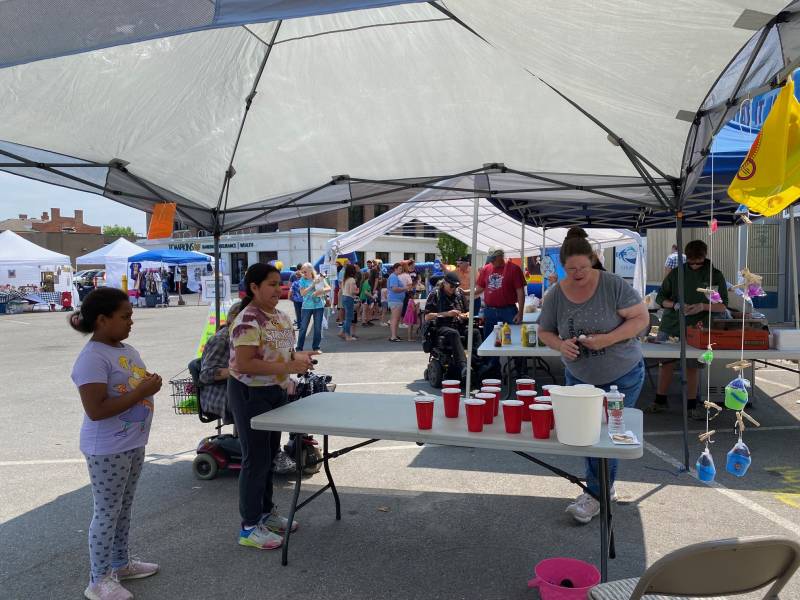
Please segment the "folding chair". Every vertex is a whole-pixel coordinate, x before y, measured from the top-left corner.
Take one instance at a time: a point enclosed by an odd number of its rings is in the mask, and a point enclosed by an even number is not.
[[[763,599],[768,600],[779,599],[778,595],[800,565],[800,545],[797,541],[781,536],[755,536],[705,542],[692,545],[674,551],[652,564],[641,577],[621,580],[601,584],[592,589],[589,594],[590,600],[654,600],[701,598],[721,598],[717,594],[742,594],[756,590],[773,583]]]

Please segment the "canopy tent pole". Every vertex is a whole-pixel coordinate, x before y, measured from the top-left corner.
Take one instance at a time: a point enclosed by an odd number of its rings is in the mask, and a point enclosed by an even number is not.
[[[540,267],[540,274],[542,278],[542,301],[544,296],[545,291],[547,288],[548,282],[544,275],[543,266],[544,268],[544,261],[546,249],[546,228],[543,222],[542,224],[542,245],[540,251],[540,259],[539,263]]]
[[[795,327],[800,330],[800,297],[798,294],[798,279],[797,256],[795,225],[794,207],[790,207],[790,218],[789,218],[792,267],[793,295],[793,301],[795,317]],[[800,400],[796,403],[800,404]]]
[[[679,315],[680,345],[680,382],[682,402],[683,428],[684,464],[687,471],[689,470],[688,425],[687,363],[686,350],[685,295],[685,284],[683,274],[684,270],[683,249],[683,234],[682,229],[683,211],[679,208],[676,212],[676,242],[678,246],[678,261],[677,268],[679,273],[678,280],[678,301],[680,305]]]
[[[524,276],[525,270],[525,239],[526,223],[525,216],[521,210],[521,234],[520,257],[520,264]],[[527,295],[527,288],[526,293]]]
[[[312,261],[311,237],[311,218],[309,215],[307,218],[307,258],[308,262],[311,263]]]
[[[475,315],[474,310],[475,303],[474,299],[476,282],[477,264],[477,254],[476,256],[478,230],[479,199],[476,194],[474,201],[471,255],[470,284],[470,293],[467,298],[469,309],[469,313],[467,338],[467,364],[465,396],[469,395],[471,389],[472,379],[472,351],[474,343],[474,337],[473,332]]]
[[[214,233],[214,257],[215,261],[214,270],[214,285],[215,307],[215,324],[216,330],[220,330],[221,299],[220,296],[220,272],[221,268],[220,249],[219,243],[220,237],[219,228],[216,226]]]

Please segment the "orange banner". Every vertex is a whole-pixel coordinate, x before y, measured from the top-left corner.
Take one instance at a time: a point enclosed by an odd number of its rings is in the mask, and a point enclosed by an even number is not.
[[[176,203],[162,203],[154,205],[154,208],[147,236],[148,239],[157,239],[170,238],[173,233],[176,210]]]

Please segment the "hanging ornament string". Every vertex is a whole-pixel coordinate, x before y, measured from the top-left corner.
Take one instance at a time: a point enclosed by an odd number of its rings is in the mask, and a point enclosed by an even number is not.
[[[710,294],[708,294],[709,305],[708,324],[707,351],[713,361],[713,352],[711,339],[712,319],[712,313],[711,308],[713,289],[713,260],[715,224],[714,211],[714,197],[715,191],[714,182],[715,168],[713,151],[710,158],[711,162],[711,187],[710,210],[709,247],[709,275],[708,290],[710,290]],[[709,406],[706,406],[706,433],[708,434],[706,438],[706,450],[710,441],[709,427],[711,418],[710,416],[711,410]],[[706,378],[707,386],[706,400],[710,401],[711,395],[710,360],[708,364],[709,371]]]

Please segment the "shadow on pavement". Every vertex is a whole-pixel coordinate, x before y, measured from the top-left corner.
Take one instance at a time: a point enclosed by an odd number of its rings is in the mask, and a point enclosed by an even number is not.
[[[577,527],[564,512],[564,499],[537,497],[340,488],[343,519],[335,522],[332,495],[325,494],[299,512],[300,530],[292,537],[289,567],[280,566],[280,552],[261,552],[238,546],[237,479],[230,474],[204,483],[193,478],[187,461],[166,465],[148,463],[137,491],[130,547],[136,556],[161,563],[161,572],[152,578],[125,583],[137,598],[279,598],[302,595],[305,599],[453,599],[529,599],[536,594],[525,587],[537,562],[547,557],[570,556],[599,564],[599,523]],[[82,487],[1,525],[0,580],[4,599],[81,597],[88,575],[86,532],[91,515],[90,488]],[[618,558],[610,563],[610,576],[617,578],[638,575],[645,567],[643,532],[638,510],[629,507],[617,530]],[[292,482],[276,481],[276,500],[283,508],[288,505]],[[316,490],[325,479],[318,475],[303,485],[303,497]]]

